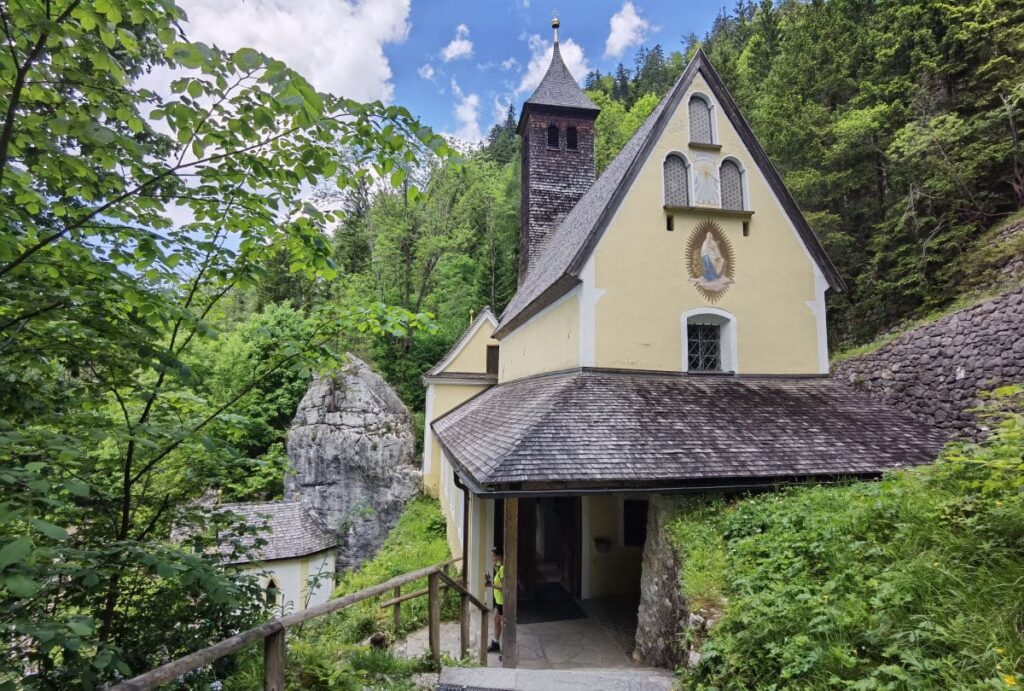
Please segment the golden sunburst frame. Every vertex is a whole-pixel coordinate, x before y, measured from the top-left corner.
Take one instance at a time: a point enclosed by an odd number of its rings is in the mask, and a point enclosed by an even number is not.
[[[703,219],[693,230],[686,244],[686,260],[690,282],[707,301],[714,302],[721,298],[734,282],[734,257],[731,245],[722,228],[712,219]]]

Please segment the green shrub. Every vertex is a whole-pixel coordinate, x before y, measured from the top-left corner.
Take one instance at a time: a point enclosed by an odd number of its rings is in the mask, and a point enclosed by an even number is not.
[[[1007,688],[1024,683],[1024,415],[1012,414],[999,424],[984,443],[951,443],[935,465],[891,474],[880,481],[823,487],[801,487],[727,503],[710,504],[677,517],[670,530],[681,556],[681,589],[696,605],[727,597],[724,615],[703,644],[701,664],[684,675],[684,683],[694,688]]]

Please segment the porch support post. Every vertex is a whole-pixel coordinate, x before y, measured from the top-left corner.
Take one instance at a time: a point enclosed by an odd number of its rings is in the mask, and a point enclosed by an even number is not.
[[[501,644],[502,654],[502,666],[506,668],[516,668],[518,664],[517,631],[518,570],[518,499],[513,497],[504,499],[504,577],[503,586],[504,598],[503,631]]]
[[[470,506],[469,489],[464,487],[463,492],[462,552],[462,576],[461,581],[464,588],[468,590],[469,586],[469,571],[471,562],[469,553],[470,543],[469,534],[470,522],[469,518]],[[462,593],[460,603],[460,658],[466,658],[470,645],[470,620],[472,612],[468,598]]]

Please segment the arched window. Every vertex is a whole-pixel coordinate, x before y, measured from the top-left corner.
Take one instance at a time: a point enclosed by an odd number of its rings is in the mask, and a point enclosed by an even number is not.
[[[677,154],[669,154],[664,161],[663,167],[665,206],[688,206],[688,169],[685,159]]]
[[[548,148],[560,148],[559,135],[559,126],[552,124],[547,127],[547,144]]]
[[[273,606],[277,604],[279,594],[280,590],[275,580],[272,577],[268,582],[265,589],[265,601],[268,606]]]
[[[694,95],[689,102],[689,113],[690,135],[691,142],[698,143],[709,144],[713,144],[713,135],[710,104],[702,96]]]
[[[683,370],[691,373],[734,373],[738,371],[737,359],[735,318],[729,313],[715,308],[705,307],[689,311],[683,315],[682,322],[684,343],[683,354]]]
[[[578,132],[576,127],[568,127],[566,133],[566,146],[567,150],[572,150],[574,151],[578,149]]]
[[[727,158],[721,165],[720,170],[721,204],[722,209],[735,210],[744,210],[744,204],[742,170],[737,162]]]

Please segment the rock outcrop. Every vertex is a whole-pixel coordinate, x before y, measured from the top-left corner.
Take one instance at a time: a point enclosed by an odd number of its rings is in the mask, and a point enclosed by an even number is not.
[[[658,495],[652,498],[649,506],[647,536],[642,559],[641,594],[635,643],[634,658],[648,665],[671,668],[677,667],[686,660],[687,651],[682,638],[688,615],[687,607],[680,590],[678,556],[667,530],[668,524],[681,508],[684,500],[678,497]]]
[[[1000,386],[1024,381],[1024,288],[1019,288],[906,333],[876,351],[839,362],[833,369],[833,377],[839,381],[862,390],[884,403],[911,413],[923,421],[957,434],[974,436],[978,433],[977,421],[971,409],[980,405],[979,392]]]
[[[288,439],[287,451],[296,472],[285,477],[285,500],[299,500],[318,524],[338,537],[338,570],[356,567],[374,554],[398,520],[408,500],[420,490],[420,473],[415,464],[415,427],[409,412],[389,385],[364,362],[350,355],[348,364],[334,377],[315,377],[298,407]]]

